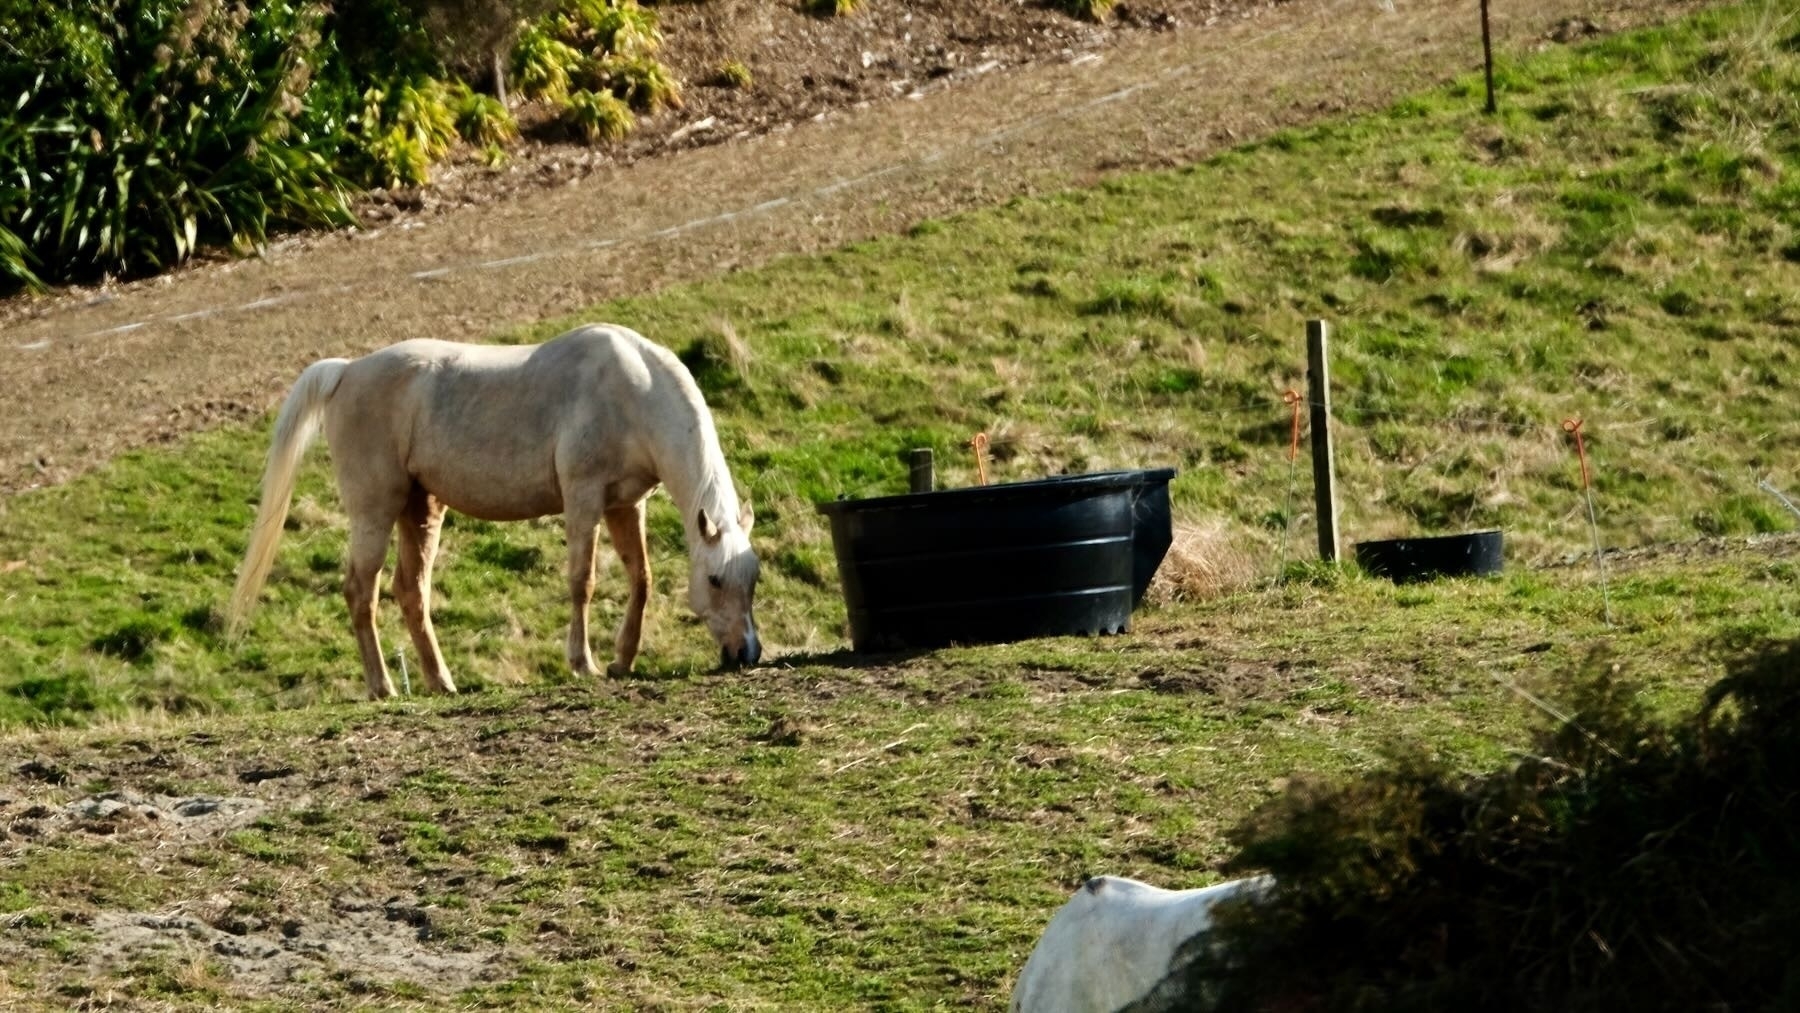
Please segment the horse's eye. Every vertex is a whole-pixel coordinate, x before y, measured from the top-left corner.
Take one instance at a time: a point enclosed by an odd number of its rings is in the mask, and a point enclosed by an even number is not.
[[[715,589],[720,589],[723,585],[722,577],[718,575],[711,575],[708,579],[711,586]]]

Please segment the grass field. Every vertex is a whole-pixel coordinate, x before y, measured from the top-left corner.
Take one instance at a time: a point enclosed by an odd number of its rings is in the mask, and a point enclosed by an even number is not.
[[[1329,578],[1146,611],[1130,636],[948,650],[912,658],[799,657],[746,675],[678,675],[594,684],[501,688],[395,704],[325,703],[263,715],[139,718],[75,733],[15,734],[0,745],[13,784],[4,807],[7,883],[0,895],[0,1002],[47,1010],[109,995],[136,1008],[376,1006],[382,1008],[473,1008],[998,1009],[1046,917],[1085,875],[1110,871],[1170,884],[1200,884],[1227,852],[1223,833],[1298,772],[1339,776],[1414,748],[1475,768],[1505,761],[1540,715],[1523,694],[1555,700],[1561,676],[1582,665],[1621,662],[1654,704],[1685,707],[1723,659],[1769,639],[1800,637],[1800,538],[1782,537],[1621,560],[1612,585],[1616,627],[1605,627],[1590,577],[1574,567],[1402,589],[1369,578]],[[179,817],[180,799],[238,799],[243,817],[211,826]]]
[[[739,483],[756,503],[766,572],[765,639],[779,650],[826,651],[845,642],[828,537],[813,503],[904,489],[906,448],[933,446],[945,484],[973,483],[968,436],[989,432],[1001,480],[1116,467],[1177,466],[1176,513],[1249,576],[1276,573],[1283,527],[1295,558],[1313,541],[1304,465],[1290,508],[1286,387],[1304,388],[1304,320],[1334,321],[1338,465],[1346,540],[1502,526],[1515,563],[1555,560],[1589,546],[1577,463],[1560,421],[1581,415],[1593,456],[1601,538],[1612,546],[1792,529],[1795,520],[1755,480],[1800,489],[1790,449],[1800,438],[1800,389],[1792,331],[1800,316],[1800,120],[1793,22],[1755,4],[1672,27],[1544,54],[1505,73],[1503,115],[1485,118],[1473,83],[1405,101],[1388,113],[1278,136],[1180,172],[1135,176],[929,225],[910,235],[597,308],[582,318],[623,321],[685,353],[709,390]],[[246,536],[267,432],[228,428],[0,506],[0,592],[9,602],[0,637],[0,723],[85,722],[98,715],[289,706],[356,693],[338,597],[344,525],[319,452],[253,637],[237,650],[219,642],[214,618]],[[508,685],[558,679],[562,549],[559,523],[497,526],[455,521],[439,570],[439,626],[458,677]],[[646,662],[654,672],[683,673],[708,660],[701,632],[679,619],[679,523],[659,497],[651,548],[659,573]],[[621,601],[617,583],[602,582],[601,622],[609,629]],[[551,321],[511,340],[543,338],[573,321]]]
[[[915,229],[912,234],[595,308],[682,351],[713,402],[738,483],[751,494],[765,576],[758,606],[771,664],[745,675],[713,675],[705,632],[683,616],[680,527],[665,499],[651,510],[658,573],[639,678],[577,683],[564,673],[561,524],[455,521],[446,534],[435,619],[463,696],[356,703],[363,692],[338,590],[344,523],[320,452],[312,459],[270,589],[240,645],[219,635],[218,616],[250,523],[267,429],[226,429],[134,456],[69,485],[0,502],[0,1005],[992,1009],[1062,895],[1088,872],[1192,885],[1224,854],[1223,832],[1295,773],[1360,770],[1413,746],[1477,767],[1503,762],[1536,712],[1527,701],[1582,664],[1621,664],[1654,703],[1689,703],[1719,662],[1753,646],[1800,636],[1797,524],[1756,482],[1799,488],[1800,23],[1766,2],[1696,16],[1676,26],[1541,53],[1503,75],[1502,114],[1486,118],[1472,81],[1379,114],[1278,136],[1177,172],[1115,178],[1092,190],[1022,201]],[[860,658],[849,654],[830,544],[814,504],[840,496],[901,491],[911,446],[933,446],[945,484],[974,480],[962,441],[986,430],[999,478],[1173,464],[1181,549],[1130,636]],[[1287,387],[1304,387],[1304,320],[1334,323],[1338,461],[1347,540],[1498,526],[1506,530],[1509,572],[1494,580],[1401,588],[1297,560],[1310,554],[1312,518],[1289,504]],[[1648,547],[1612,560],[1611,626],[1583,548],[1589,544],[1576,459],[1558,425],[1583,417],[1595,464],[1601,538],[1612,548]],[[170,807],[211,794],[240,799],[242,817],[200,825]],[[596,628],[610,630],[623,596],[605,577]],[[573,322],[551,321],[503,340],[538,340]],[[1293,503],[1310,502],[1303,461]]]

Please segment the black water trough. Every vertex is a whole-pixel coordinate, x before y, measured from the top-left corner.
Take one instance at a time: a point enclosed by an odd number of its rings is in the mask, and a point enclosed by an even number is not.
[[[1168,484],[1176,471],[1164,469],[1099,473],[821,504],[818,509],[828,517],[855,650],[871,651],[1013,641],[1043,635],[1122,633],[1173,539]]]
[[[1392,539],[1358,542],[1355,547],[1357,563],[1367,572],[1402,583],[1426,580],[1441,576],[1497,575],[1502,569],[1503,546],[1502,531],[1495,529],[1456,535]]]

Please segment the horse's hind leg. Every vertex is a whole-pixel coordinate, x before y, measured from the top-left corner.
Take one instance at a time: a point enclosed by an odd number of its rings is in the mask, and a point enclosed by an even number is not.
[[[395,688],[388,675],[380,647],[376,621],[379,576],[386,557],[390,533],[394,524],[394,517],[353,513],[350,531],[349,557],[344,588],[344,592],[371,699],[381,699],[395,695]]]
[[[593,676],[597,670],[590,651],[588,628],[589,609],[594,589],[597,534],[599,524],[598,511],[570,502],[566,509],[566,534],[569,552],[568,567],[568,580],[572,611],[568,635],[566,656],[572,671],[579,676]]]
[[[436,692],[455,693],[456,687],[442,658],[430,617],[431,579],[444,513],[444,504],[415,484],[400,520],[397,562],[393,586],[394,594],[419,657],[421,671],[429,687]]]
[[[605,517],[612,543],[625,568],[629,589],[629,598],[615,640],[615,659],[608,667],[608,675],[621,676],[630,673],[640,646],[644,613],[648,597],[650,582],[644,518],[645,503],[641,500],[633,506],[607,510]]]

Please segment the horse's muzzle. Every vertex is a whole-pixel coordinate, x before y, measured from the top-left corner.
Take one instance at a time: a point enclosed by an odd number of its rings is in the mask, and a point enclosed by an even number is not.
[[[759,662],[761,655],[760,642],[753,632],[738,649],[734,650],[728,647],[721,647],[720,668],[731,669],[753,666]]]

